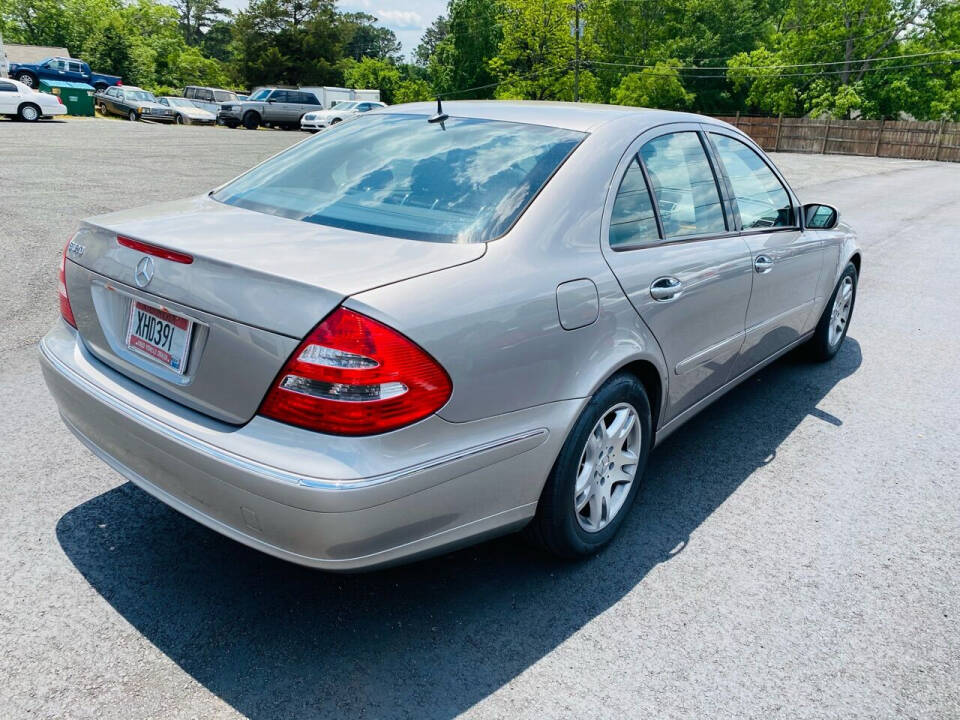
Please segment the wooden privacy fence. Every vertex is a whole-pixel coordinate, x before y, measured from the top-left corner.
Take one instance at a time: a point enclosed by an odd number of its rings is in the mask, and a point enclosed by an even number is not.
[[[745,132],[766,151],[820,153],[960,162],[960,123],[940,121],[843,120],[828,118],[809,118],[743,116],[739,114],[735,116],[724,116],[716,118],[734,125]]]

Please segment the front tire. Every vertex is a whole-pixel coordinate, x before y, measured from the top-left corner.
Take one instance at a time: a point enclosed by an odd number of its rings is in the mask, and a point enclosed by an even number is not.
[[[185,121],[184,120],[183,116],[181,114],[177,114],[175,118],[175,124],[179,125],[183,125]]]
[[[255,130],[260,126],[260,116],[255,112],[250,111],[243,116],[243,124],[246,129]]]
[[[133,110],[131,110],[128,114],[128,120],[132,122],[137,121],[139,118],[137,112]]]
[[[626,517],[636,497],[652,443],[652,419],[649,400],[643,385],[633,374],[621,373],[608,380],[587,404],[564,443],[540,497],[536,516],[526,530],[529,536],[552,553],[567,560],[590,556],[611,541]]]
[[[21,121],[30,122],[35,122],[39,120],[42,114],[41,110],[37,105],[30,103],[25,103],[19,107],[17,116]]]
[[[824,362],[833,358],[839,350],[847,334],[855,303],[858,281],[858,274],[856,268],[852,263],[848,263],[840,277],[829,301],[824,309],[813,336],[809,342],[810,356],[816,361]]]
[[[29,72],[22,72],[15,77],[16,80],[29,87],[32,89],[36,89],[39,84],[37,77]]]

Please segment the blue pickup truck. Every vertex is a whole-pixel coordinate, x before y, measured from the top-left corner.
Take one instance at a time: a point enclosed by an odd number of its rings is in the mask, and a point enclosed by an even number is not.
[[[88,64],[76,58],[51,57],[37,63],[11,63],[8,72],[10,77],[34,89],[38,89],[40,80],[60,80],[87,83],[99,91],[111,86],[122,84],[120,77],[92,72]]]

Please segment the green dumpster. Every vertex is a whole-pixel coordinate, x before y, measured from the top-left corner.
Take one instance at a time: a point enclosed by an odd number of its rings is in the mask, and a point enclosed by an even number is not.
[[[57,80],[40,80],[39,91],[58,95],[65,106],[69,115],[80,116],[94,116],[94,97],[95,89],[90,85],[85,83]]]

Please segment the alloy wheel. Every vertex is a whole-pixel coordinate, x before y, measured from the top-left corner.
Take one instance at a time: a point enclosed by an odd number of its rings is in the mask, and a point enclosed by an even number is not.
[[[828,337],[828,341],[831,347],[839,343],[846,329],[850,316],[853,299],[853,279],[849,276],[845,276],[834,300],[830,321]]]
[[[614,519],[625,503],[637,474],[638,464],[642,445],[641,426],[637,412],[630,403],[619,403],[606,411],[597,422],[588,437],[580,458],[574,490],[574,506],[580,528],[588,532],[598,532],[604,528]]]

